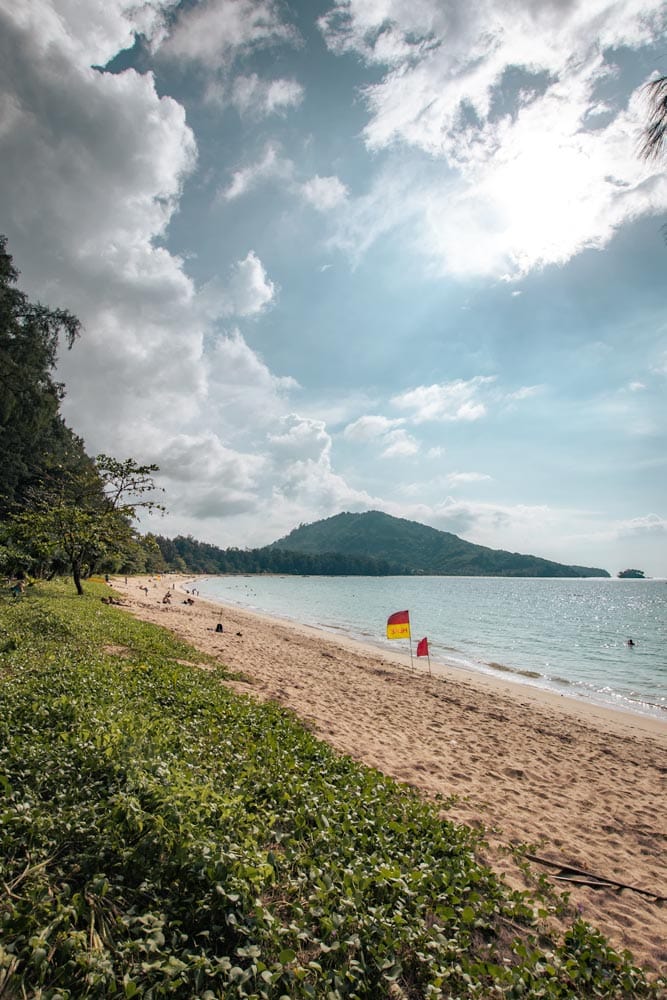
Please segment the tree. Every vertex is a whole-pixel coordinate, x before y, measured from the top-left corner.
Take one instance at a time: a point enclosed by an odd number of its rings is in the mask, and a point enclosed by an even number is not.
[[[139,509],[149,510],[164,509],[151,496],[156,491],[152,474],[158,470],[156,465],[139,466],[132,458],[122,462],[100,454],[92,465],[41,483],[39,489],[30,494],[27,506],[9,519],[9,540],[21,548],[27,568],[42,573],[49,567],[65,564],[71,573],[78,594],[83,594],[82,578],[92,573],[103,558],[131,552],[137,541],[137,533],[131,525]]]
[[[644,159],[656,159],[667,149],[667,76],[662,76],[648,83],[645,88],[649,98],[649,118],[644,130],[640,153]]]
[[[18,273],[7,250],[7,239],[0,234],[0,518],[24,503],[28,491],[45,476],[71,464],[78,465],[87,460],[82,443],[65,424],[58,410],[65,390],[51,375],[56,365],[58,344],[62,336],[68,348],[72,347],[81,330],[78,319],[66,310],[53,310],[30,302],[25,294],[16,288]]]
[[[72,574],[78,593],[82,593],[81,579],[106,557],[157,560],[156,544],[141,546],[132,524],[139,508],[150,510],[160,506],[152,498],[154,465],[139,466],[132,458],[122,462],[101,454],[93,461],[85,452],[83,441],[66,426],[59,411],[65,388],[53,378],[61,338],[70,349],[82,330],[77,317],[65,310],[53,310],[31,302],[16,286],[19,275],[7,250],[6,238],[0,235],[0,564],[10,571],[21,567],[41,576],[67,568]]]

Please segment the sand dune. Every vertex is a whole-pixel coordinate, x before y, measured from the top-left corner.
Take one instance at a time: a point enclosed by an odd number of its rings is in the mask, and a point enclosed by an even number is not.
[[[195,598],[194,606],[183,605],[183,592],[170,605],[162,604],[165,581],[114,580],[136,616],[164,625],[248,678],[229,686],[259,699],[274,700],[295,711],[317,735],[339,750],[433,796],[455,797],[447,809],[448,818],[486,828],[489,844],[486,860],[518,885],[523,877],[505,847],[517,843],[533,844],[536,854],[667,897],[667,795],[667,723],[619,712],[613,712],[509,682],[440,667],[430,678],[419,660],[419,671],[411,670],[409,657],[394,655],[313,628],[298,626]],[[667,904],[632,891],[562,884],[583,916],[606,933],[618,948],[630,948],[637,962],[657,972],[667,970]],[[536,875],[551,871],[548,867],[530,864]],[[219,619],[225,624],[222,634],[214,630]]]

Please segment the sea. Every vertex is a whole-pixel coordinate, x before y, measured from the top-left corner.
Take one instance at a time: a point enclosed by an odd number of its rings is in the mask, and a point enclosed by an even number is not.
[[[500,578],[493,577],[213,576],[196,582],[201,596],[356,639],[385,650],[415,655],[418,640],[427,637],[431,662],[488,674],[610,707],[667,720],[667,580]],[[405,610],[410,612],[411,640],[386,640],[386,620],[392,613]],[[415,660],[415,664],[425,668],[426,660]]]

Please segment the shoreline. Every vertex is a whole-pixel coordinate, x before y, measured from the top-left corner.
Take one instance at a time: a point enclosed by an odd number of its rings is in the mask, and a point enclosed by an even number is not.
[[[185,575],[112,581],[136,616],[167,627],[198,648],[212,654],[240,677],[225,684],[238,693],[284,705],[333,748],[416,788],[424,796],[446,802],[445,818],[485,829],[487,862],[518,888],[526,884],[508,848],[529,843],[541,857],[623,882],[667,897],[667,837],[663,829],[667,806],[667,726],[652,717],[592,705],[582,700],[460,668],[438,666],[430,677],[425,665],[411,671],[409,654],[394,653],[332,632],[195,596],[193,605],[184,604],[185,587],[196,586],[196,578]],[[554,882],[555,889],[568,889],[572,905],[604,932],[618,949],[630,948],[636,961],[655,973],[667,969],[667,946],[664,933],[664,905],[638,893]],[[173,604],[161,603],[166,588],[177,588]],[[532,866],[534,878],[551,873],[547,867]],[[215,632],[217,622],[222,620],[224,632]]]
[[[568,689],[573,685],[566,681],[564,691],[535,682],[517,669],[481,664],[477,667],[431,658],[431,674],[435,676],[456,681],[470,680],[487,686],[492,690],[500,690],[533,700],[538,704],[551,705],[562,711],[574,714],[583,713],[604,720],[611,726],[636,728],[632,724],[637,722],[639,730],[649,733],[663,733],[667,739],[667,711],[656,705],[645,703],[651,711],[640,711],[626,705],[611,705]],[[430,676],[424,659],[411,659],[409,654],[388,648],[379,641],[354,635],[345,630],[322,624],[306,624],[295,619],[265,612],[236,603],[226,603],[221,599],[209,596],[198,596],[197,600],[220,608],[237,610],[257,617],[267,622],[276,622],[295,629],[310,631],[332,641],[350,645],[401,665],[412,672],[414,676]],[[199,579],[205,580],[210,578],[207,573],[198,577],[186,576],[176,585],[179,593]]]

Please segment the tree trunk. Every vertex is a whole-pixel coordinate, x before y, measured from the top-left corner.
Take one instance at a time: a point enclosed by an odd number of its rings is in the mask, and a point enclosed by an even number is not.
[[[72,564],[72,569],[73,579],[77,590],[77,594],[81,596],[84,592],[81,582],[81,566],[79,561],[75,560]]]

